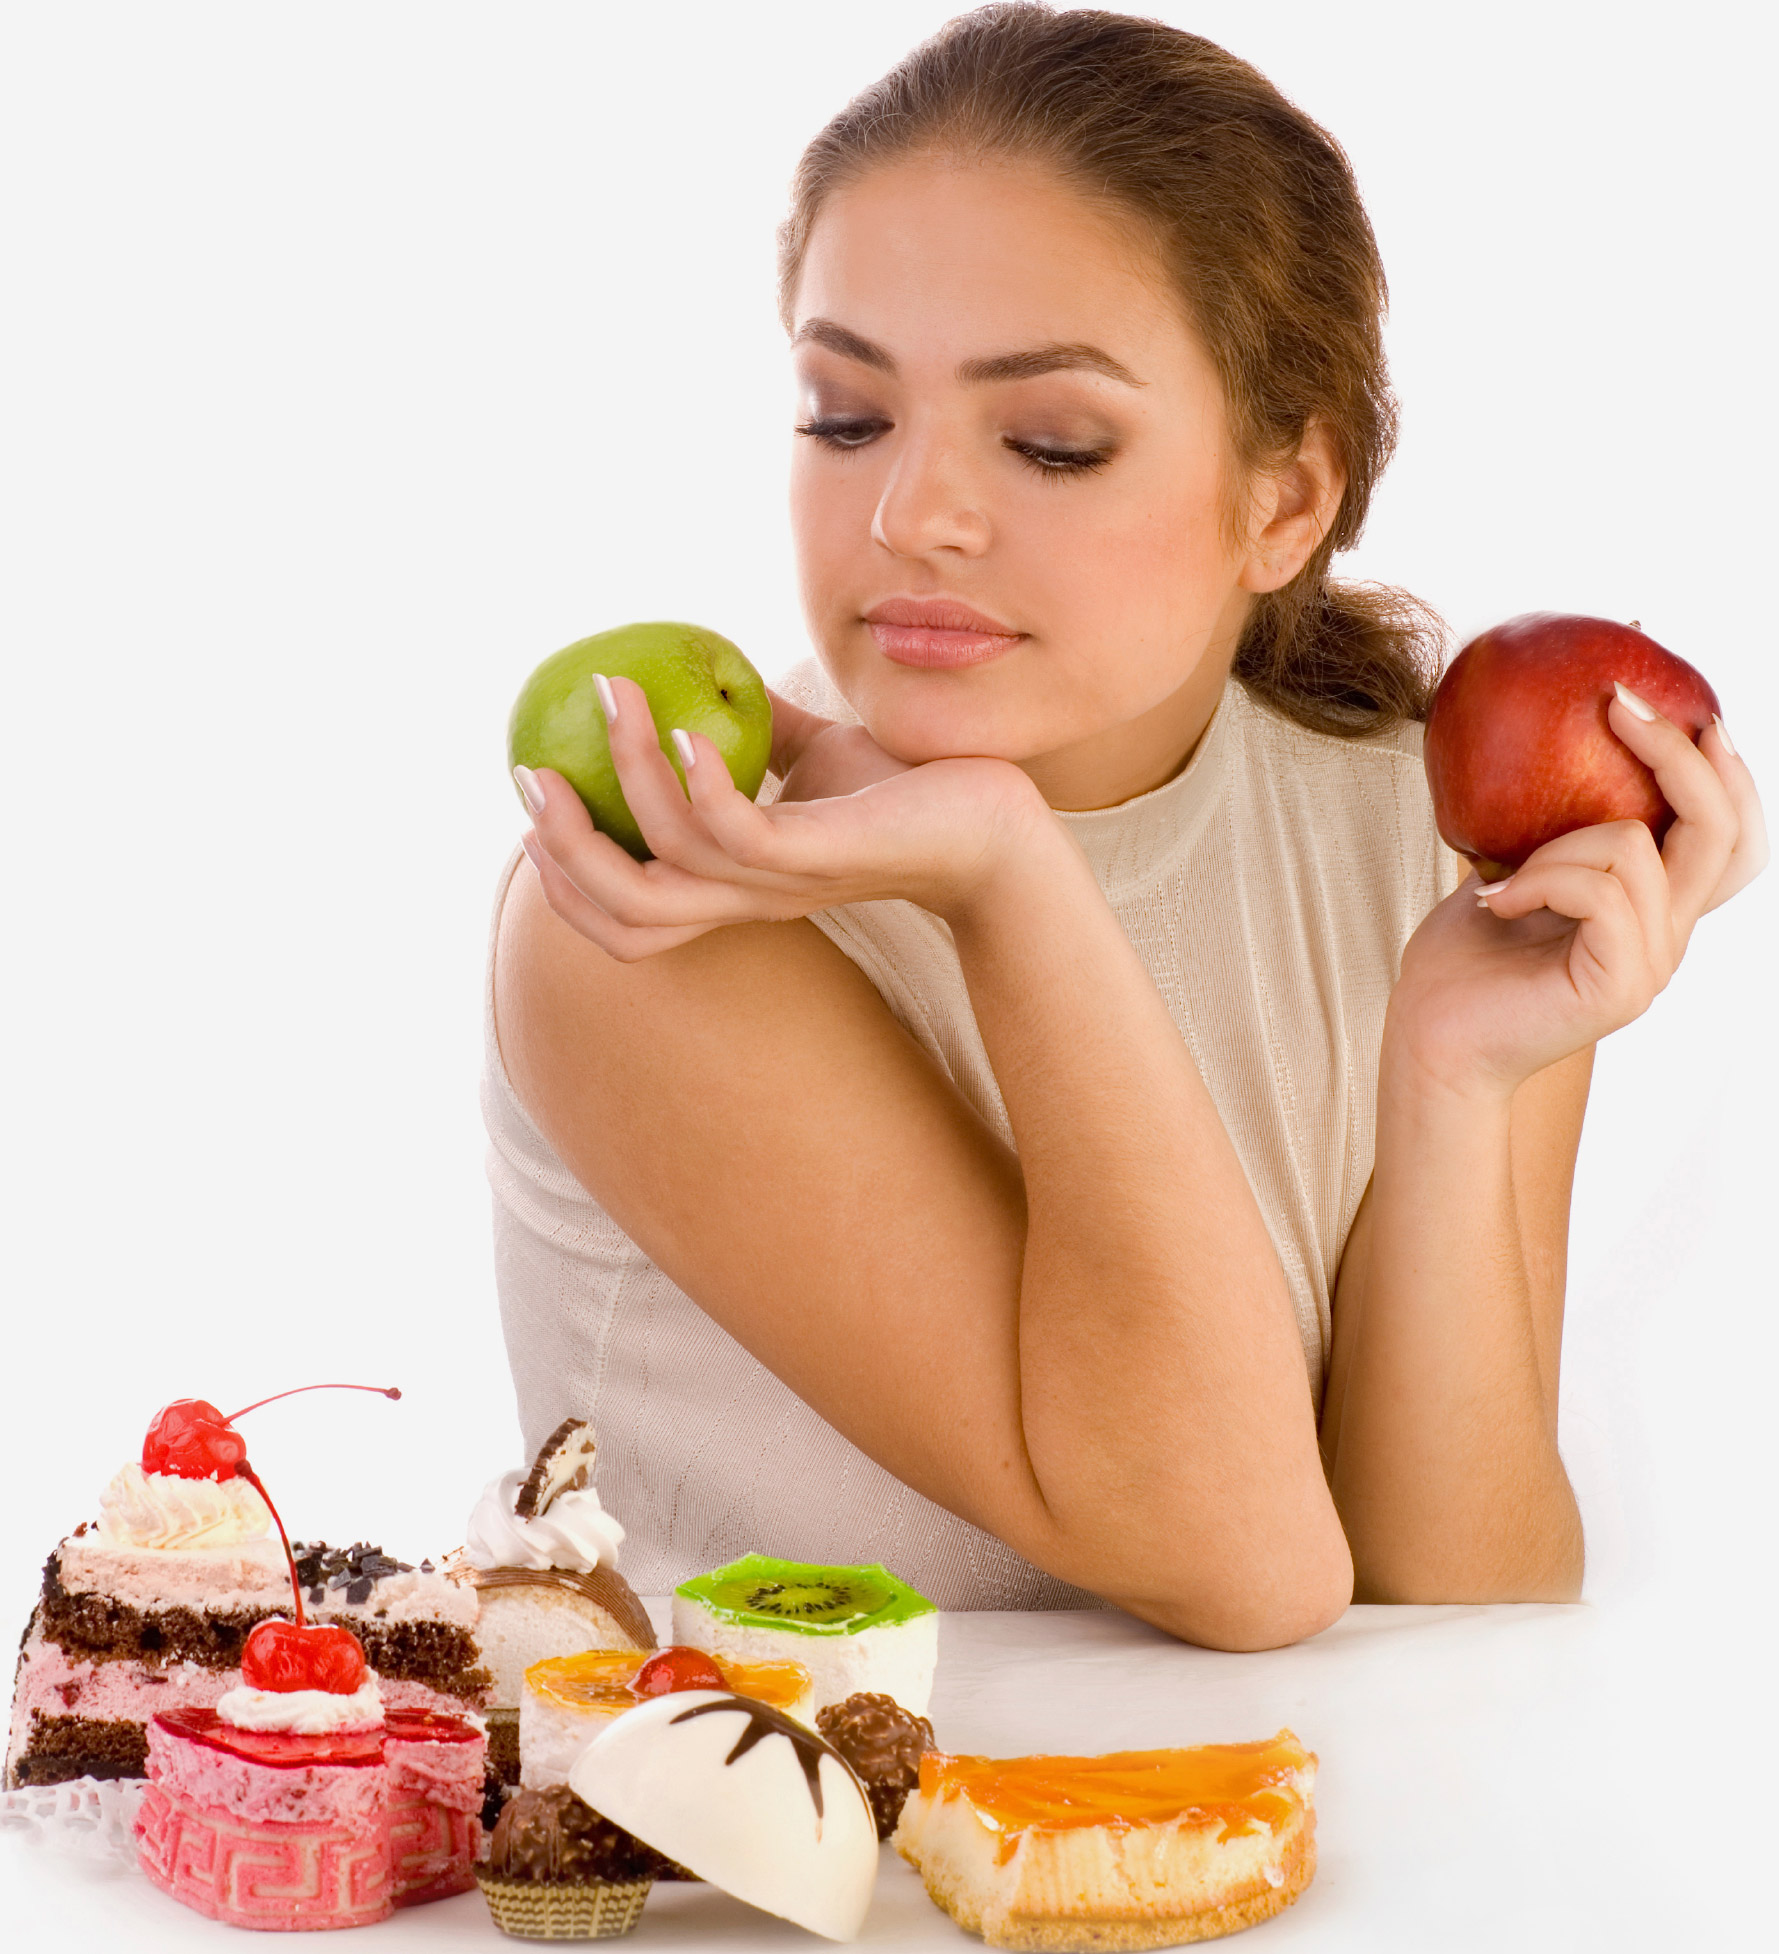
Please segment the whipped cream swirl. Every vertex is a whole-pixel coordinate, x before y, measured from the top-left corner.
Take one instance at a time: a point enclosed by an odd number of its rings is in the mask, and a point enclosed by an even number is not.
[[[220,1548],[246,1544],[267,1536],[272,1515],[252,1483],[238,1477],[222,1481],[146,1472],[133,1460],[115,1475],[101,1497],[100,1539],[109,1547],[159,1549]]]
[[[316,1736],[380,1728],[385,1723],[384,1708],[375,1674],[368,1674],[356,1692],[343,1694],[311,1689],[282,1692],[267,1691],[243,1685],[225,1693],[215,1705],[220,1720],[239,1729]]]
[[[464,1553],[471,1566],[482,1571],[504,1566],[539,1570],[553,1568],[591,1573],[599,1565],[615,1568],[625,1529],[602,1507],[596,1488],[560,1493],[541,1517],[527,1520],[515,1514],[515,1502],[528,1474],[517,1468],[488,1483],[471,1514]]]

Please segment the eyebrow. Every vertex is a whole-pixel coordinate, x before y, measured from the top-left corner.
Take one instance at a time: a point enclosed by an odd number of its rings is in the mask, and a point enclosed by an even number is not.
[[[1118,360],[1101,349],[1087,344],[1054,343],[1028,350],[966,361],[958,367],[958,379],[967,384],[985,384],[1033,377],[1056,371],[1076,370],[1093,372],[1133,388],[1147,385]],[[791,342],[820,344],[843,357],[885,373],[895,374],[897,365],[887,350],[833,321],[818,317],[804,321]]]

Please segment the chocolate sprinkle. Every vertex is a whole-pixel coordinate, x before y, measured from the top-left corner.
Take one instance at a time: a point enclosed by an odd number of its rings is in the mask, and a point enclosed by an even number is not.
[[[331,1548],[325,1541],[309,1542],[292,1542],[298,1577],[311,1603],[323,1601],[327,1590],[343,1590],[348,1605],[363,1605],[370,1597],[376,1582],[413,1571],[412,1566],[386,1554],[380,1546],[357,1541],[347,1548]]]

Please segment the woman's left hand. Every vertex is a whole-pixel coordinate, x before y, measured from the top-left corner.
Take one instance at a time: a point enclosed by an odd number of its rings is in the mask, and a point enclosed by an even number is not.
[[[1752,777],[1716,721],[1695,746],[1683,730],[1622,693],[1607,711],[1612,730],[1653,773],[1676,816],[1660,850],[1643,822],[1623,821],[1573,831],[1538,849],[1515,874],[1484,891],[1473,876],[1427,917],[1408,944],[1390,1008],[1386,1042],[1431,1080],[1454,1089],[1505,1091],[1640,1016],[1677,970],[1697,920],[1753,880],[1769,859],[1764,817]]]

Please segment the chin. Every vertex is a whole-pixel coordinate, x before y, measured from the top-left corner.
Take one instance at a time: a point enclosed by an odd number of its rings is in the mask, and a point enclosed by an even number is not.
[[[826,660],[832,678],[877,744],[893,757],[910,765],[946,758],[993,757],[1019,763],[1049,751],[1071,738],[1068,727],[1041,725],[1034,716],[1031,677],[1016,670],[1016,654],[988,665],[956,670],[933,671],[895,665],[873,650],[863,659]]]

